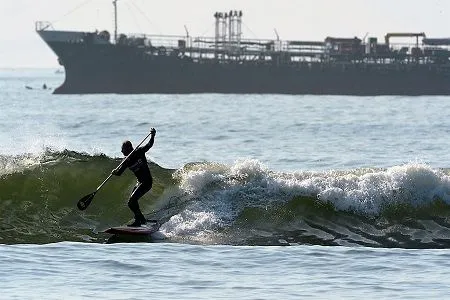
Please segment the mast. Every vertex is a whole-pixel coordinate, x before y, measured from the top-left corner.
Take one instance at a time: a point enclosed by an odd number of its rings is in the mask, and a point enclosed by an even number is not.
[[[113,0],[114,12],[114,42],[117,43],[117,26],[118,28],[117,21],[117,1],[119,0]]]

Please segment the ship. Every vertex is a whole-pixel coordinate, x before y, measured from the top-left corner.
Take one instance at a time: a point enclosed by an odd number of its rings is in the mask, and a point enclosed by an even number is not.
[[[193,37],[187,31],[181,36],[167,35],[129,34],[118,33],[117,18],[117,0],[114,0],[114,34],[107,31],[67,31],[55,30],[50,22],[36,21],[35,30],[56,55],[59,63],[64,69],[65,78],[63,84],[54,90],[54,94],[93,94],[97,93],[142,94],[158,93],[169,94],[204,93],[326,95],[354,95],[365,96],[388,95],[450,95],[450,38],[430,38],[423,32],[395,32],[386,34],[383,41],[375,37],[329,37],[316,41],[292,40],[281,40],[278,36],[271,39],[245,39],[242,32],[243,12],[235,10],[214,13],[215,33],[213,37]],[[407,37],[413,41],[409,44],[394,44],[391,39]]]

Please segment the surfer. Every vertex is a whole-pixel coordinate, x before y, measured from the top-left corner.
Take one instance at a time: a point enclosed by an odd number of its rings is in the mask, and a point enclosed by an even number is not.
[[[156,131],[153,127],[150,131],[151,137],[149,142],[145,145],[136,149],[124,163],[110,172],[114,175],[119,176],[128,168],[133,172],[137,179],[137,183],[130,196],[128,202],[128,206],[134,214],[135,221],[127,226],[138,227],[147,222],[139,207],[138,200],[152,188],[152,177],[150,172],[145,154],[153,145]],[[121,150],[122,154],[126,157],[134,150],[131,142],[127,140],[123,142]]]

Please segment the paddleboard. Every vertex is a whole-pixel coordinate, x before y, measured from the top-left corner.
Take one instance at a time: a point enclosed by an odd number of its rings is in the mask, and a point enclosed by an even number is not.
[[[158,223],[152,223],[148,222],[148,223],[139,227],[131,227],[125,226],[113,227],[109,228],[104,231],[106,233],[120,235],[139,235],[141,236],[150,235],[158,231],[159,227],[160,227]]]

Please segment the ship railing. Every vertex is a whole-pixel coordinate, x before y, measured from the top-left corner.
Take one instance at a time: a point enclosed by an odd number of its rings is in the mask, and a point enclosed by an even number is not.
[[[284,51],[293,55],[302,56],[302,55],[309,56],[316,56],[321,55],[325,53],[325,44],[324,42],[312,41],[285,41],[282,45],[282,51]]]
[[[131,34],[127,36],[129,37],[127,38],[132,38],[143,39],[148,40],[152,46],[156,47],[177,48],[180,46],[180,40],[187,42],[190,39],[185,36],[173,35],[160,35],[138,34]]]
[[[372,52],[366,52],[367,43],[362,43],[359,47],[349,50],[337,51],[328,47],[324,41],[285,41],[269,39],[246,39],[224,40],[211,37],[197,37],[174,35],[141,35],[130,35],[130,37],[143,38],[149,41],[148,45],[157,48],[167,48],[162,52],[168,55],[172,53],[181,53],[197,59],[242,60],[254,60],[265,61],[278,60],[296,62],[318,62],[322,61],[358,63],[363,62],[382,64],[391,64],[415,62],[420,64],[427,63],[436,55],[445,56],[450,47],[434,47],[428,51],[426,45],[420,43],[418,48],[416,44],[404,43],[377,44]]]
[[[164,35],[132,34],[129,38],[143,38],[149,41],[151,45],[155,47],[178,48],[182,47],[188,49],[202,49],[206,50],[213,49],[220,51],[226,50],[232,52],[240,52],[251,51],[264,53],[285,52],[314,52],[323,51],[323,42],[312,42],[286,41],[267,39],[242,39],[224,40],[211,37],[197,37],[173,35]]]
[[[359,49],[353,49],[350,51],[337,51],[327,48],[325,55],[326,61],[343,63],[349,61],[353,63],[375,64],[380,65],[411,65],[446,64],[450,63],[448,59],[450,56],[450,47],[430,47],[425,44],[409,43],[403,43],[377,44],[373,46],[363,43]]]
[[[36,21],[35,24],[35,30],[38,31],[42,31],[46,30],[50,28],[53,29],[53,27],[51,23],[47,21]]]
[[[324,51],[324,43],[315,41],[285,41],[270,39],[220,39],[213,37],[197,37],[173,35],[137,34],[130,34],[127,38],[145,39],[151,47],[159,48],[163,47],[169,50],[174,49],[181,50],[187,52],[197,52],[208,53],[215,52],[222,55],[226,54],[234,56],[252,54],[271,55],[275,53],[279,53],[288,52],[295,56],[300,56],[303,54],[310,57],[315,57]]]
[[[398,43],[394,44],[390,44],[389,52],[397,61],[401,59],[408,62],[413,60],[419,63],[426,63],[431,60],[435,59],[437,57],[441,57],[450,56],[450,45],[432,46],[431,47],[423,43],[418,45],[409,43]]]

